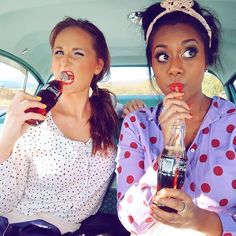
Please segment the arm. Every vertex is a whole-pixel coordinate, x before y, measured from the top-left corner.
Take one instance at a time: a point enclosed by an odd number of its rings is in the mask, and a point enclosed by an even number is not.
[[[186,217],[180,225],[180,218],[174,218],[178,223],[175,227],[186,227],[194,229],[198,231],[203,232],[209,236],[226,235],[234,235],[236,232],[236,222],[235,191],[236,187],[235,176],[235,171],[234,164],[236,160],[235,157],[235,131],[229,131],[229,127],[234,127],[235,115],[222,116],[217,122],[213,123],[211,127],[212,131],[211,136],[205,136],[205,137],[198,147],[201,152],[194,157],[199,157],[201,153],[208,153],[208,165],[206,165],[204,170],[202,163],[198,163],[197,178],[196,182],[200,184],[206,181],[211,184],[211,193],[202,192],[199,196],[199,200],[198,205],[204,209],[199,208],[194,211],[193,208],[192,199],[183,198],[179,200],[188,204],[187,210],[185,213]],[[211,153],[208,149],[204,149],[204,147],[210,147],[207,143],[209,137],[221,137],[222,144],[218,150]],[[181,207],[177,208],[179,204],[169,198],[171,196],[177,200],[181,193],[176,194],[176,196],[167,193],[165,203],[161,201],[166,206],[172,202],[172,206],[175,206],[177,210],[181,210],[183,204],[180,201]],[[162,219],[166,219],[162,222],[171,225],[173,222],[173,216],[162,213],[157,208],[156,212],[157,216],[156,220],[160,222],[159,215]],[[224,174],[218,176],[214,171],[215,166],[221,166]],[[225,110],[227,111],[234,108],[228,107]],[[192,194],[192,190],[189,189],[188,193]],[[190,186],[185,186],[186,191]]]
[[[187,194],[181,190],[175,189],[166,188],[161,190],[157,194],[153,199],[153,204],[151,207],[151,213],[153,217],[157,221],[175,228],[184,229],[191,229],[195,232],[199,232],[203,233],[208,236],[222,236],[222,225],[219,217],[217,213],[199,207],[194,204],[192,198]],[[174,209],[178,212],[176,213],[172,213],[161,210],[157,205],[164,205]]]
[[[27,160],[25,151],[17,144],[15,148],[14,148],[10,157],[0,165],[0,214],[3,214],[12,210],[17,204],[22,196],[24,192],[24,189],[27,178],[28,168],[28,162]]]
[[[152,196],[155,194],[156,188],[157,175],[156,171],[157,167],[156,163],[149,159],[149,160],[145,158],[145,152],[139,138],[139,132],[135,124],[140,122],[132,122],[132,117],[126,116],[123,123],[118,148],[117,171],[117,179],[118,215],[123,225],[131,232],[136,232],[141,233],[154,224],[153,219],[149,213]]]
[[[115,105],[115,109],[117,114],[119,118],[121,117],[123,118],[128,114],[140,108],[146,107],[145,106],[144,102],[138,99],[134,99],[136,100],[133,100],[129,102],[124,105],[122,103],[118,103]]]
[[[46,118],[40,114],[30,112],[29,114],[24,112],[29,108],[34,107],[45,108],[45,105],[39,102],[42,98],[32,96],[21,91],[19,91],[14,98],[11,105],[9,107],[0,136],[0,164],[6,160],[7,160],[11,153],[15,143],[22,134],[26,131],[29,126],[25,121],[31,119],[36,119],[43,120]]]
[[[9,107],[2,131],[0,137],[0,204],[0,213],[9,212],[17,203],[17,202],[22,196],[27,176],[28,168],[28,162],[26,157],[26,153],[23,146],[20,146],[20,142],[16,145],[15,145],[20,136],[28,129],[29,125],[24,122],[29,119],[38,119],[42,120],[46,118],[40,114],[32,113],[25,113],[25,110],[31,107],[36,107],[43,108],[45,107],[42,103],[38,102],[40,99],[32,96],[20,91],[15,96],[12,103]]]

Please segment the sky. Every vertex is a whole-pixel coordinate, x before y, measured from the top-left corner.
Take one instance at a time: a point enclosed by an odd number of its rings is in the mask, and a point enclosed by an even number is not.
[[[9,66],[3,63],[0,63],[0,72],[1,76],[0,77],[0,81],[3,80],[5,80],[12,81],[16,79],[16,77],[23,76],[25,75],[20,71],[11,66]]]

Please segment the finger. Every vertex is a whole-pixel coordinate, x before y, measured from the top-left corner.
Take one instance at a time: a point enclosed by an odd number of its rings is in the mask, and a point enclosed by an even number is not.
[[[164,197],[170,198],[174,198],[182,201],[186,201],[185,202],[190,200],[192,201],[191,199],[186,193],[179,189],[169,188],[165,188],[161,189],[161,190],[157,192],[157,194],[153,197],[154,201],[159,199],[162,198],[166,198]]]
[[[188,205],[183,201],[182,200],[182,205],[183,205],[182,209],[178,210],[178,214],[182,216],[186,213],[188,209]],[[179,203],[179,205],[180,205],[180,204]]]
[[[130,112],[129,108],[125,105],[123,108],[123,112],[124,116],[130,113]]]
[[[39,113],[31,112],[27,112],[29,113],[25,113],[24,119],[25,121],[28,120],[39,120],[44,121],[46,118],[47,117]]]
[[[188,112],[181,112],[181,113],[179,112],[168,111],[164,112],[162,115],[162,112],[158,118],[159,124],[160,122],[161,128],[162,126],[164,131],[164,127],[170,127],[168,128],[172,127],[173,124],[178,120],[183,119],[181,120],[187,119],[191,119],[192,117],[192,115]]]
[[[172,98],[179,98],[183,97],[184,93],[178,92],[173,92],[171,93],[170,93],[164,97],[167,99]]]
[[[135,103],[137,108],[143,108],[144,106],[144,102],[138,99],[135,99]]]
[[[131,112],[136,110],[140,108],[143,108],[144,107],[144,103],[140,100],[138,99],[134,99],[136,100],[133,100],[125,104],[124,106],[127,110],[127,112]]]
[[[153,205],[151,205],[150,209],[150,213],[153,217],[154,218],[158,221],[160,221],[164,223],[165,221],[165,223],[174,222],[180,222],[180,220],[181,220],[179,215],[175,213],[172,212],[172,213],[166,211],[162,209],[157,206]]]
[[[48,106],[47,105],[40,102],[34,101],[25,100],[21,103],[24,111],[31,108],[37,108],[44,109]]]
[[[129,103],[127,103],[127,105],[130,111],[134,111],[138,109],[139,107],[137,100],[134,100]]]
[[[176,113],[180,114],[183,113],[183,114],[185,113],[191,115],[190,110],[185,108],[185,107],[174,104],[172,104],[169,108],[165,107],[164,108],[161,113],[160,115],[164,116],[165,117],[169,117],[174,114],[176,115]]]
[[[23,91],[18,91],[15,96],[16,101],[17,100],[21,100],[21,101],[25,100],[36,101],[41,101],[42,98],[38,96],[34,96],[27,93]]]
[[[176,121],[181,119],[182,120],[187,119],[191,119],[192,117],[192,115],[187,112],[180,112],[176,111],[174,112],[170,112],[168,115],[168,112],[165,116],[164,120],[168,120],[170,124],[172,124],[176,122]]]
[[[178,99],[174,99],[170,98],[172,99],[165,99],[165,101],[163,101],[163,107],[165,107],[165,109],[169,109],[174,106],[177,107],[182,108],[180,107],[184,107],[186,110],[190,111],[190,108],[186,102],[182,100]]]
[[[138,109],[133,106],[135,105],[131,103],[133,102],[128,102],[130,103],[125,104],[123,109],[123,113],[127,115],[128,114],[133,111],[137,110]]]
[[[170,208],[175,210],[177,212],[175,213],[180,212],[184,210],[185,207],[186,209],[186,203],[185,205],[184,201],[170,197],[163,197],[157,196],[157,198],[153,199],[153,203],[157,205],[158,206],[166,206]]]

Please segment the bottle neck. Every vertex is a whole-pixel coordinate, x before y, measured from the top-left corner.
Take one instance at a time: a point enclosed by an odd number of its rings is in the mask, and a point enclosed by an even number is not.
[[[173,152],[175,156],[179,156],[180,158],[185,156],[185,145],[184,141],[185,135],[186,126],[184,120],[177,120],[173,125],[171,131],[171,136],[169,141],[165,147],[166,151],[170,152],[171,153]]]
[[[59,97],[62,93],[64,83],[63,85],[63,81],[57,80],[53,80],[49,82],[46,85],[46,89],[52,92],[53,95],[54,93],[55,98],[59,98]]]

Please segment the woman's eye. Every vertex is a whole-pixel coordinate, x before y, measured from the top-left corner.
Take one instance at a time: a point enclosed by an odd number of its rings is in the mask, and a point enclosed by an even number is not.
[[[75,51],[74,54],[76,56],[84,56],[84,53],[80,51]]]
[[[157,60],[160,62],[167,62],[167,61],[169,57],[166,53],[158,53],[156,56]]]
[[[196,53],[197,55],[198,50],[195,48],[188,48],[185,52],[184,50],[183,56],[187,58],[191,58],[195,57]]]
[[[55,52],[54,50],[54,55],[64,55],[63,51],[61,50],[56,50]]]

